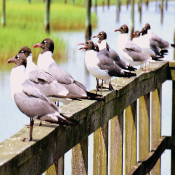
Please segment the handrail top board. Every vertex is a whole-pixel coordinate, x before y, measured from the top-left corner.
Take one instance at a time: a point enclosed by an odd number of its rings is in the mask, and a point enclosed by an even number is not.
[[[33,141],[29,142],[22,142],[21,139],[28,136],[29,132],[29,128],[26,126],[21,130],[17,133],[4,141],[0,145],[0,174],[3,173],[9,174],[12,172],[22,174],[24,170],[27,171],[25,168],[20,168],[23,170],[16,170],[16,168],[21,166],[25,162],[32,160],[30,164],[36,164],[42,159],[43,149],[49,152],[44,154],[53,156],[52,160],[46,160],[48,161],[30,171],[37,173],[43,172],[45,166],[49,167],[53,163],[54,159],[56,159],[64,154],[66,149],[68,151],[72,146],[77,144],[81,140],[86,137],[100,127],[100,124],[107,122],[110,118],[115,117],[111,115],[116,115],[116,111],[110,113],[111,116],[104,119],[95,115],[100,112],[104,113],[103,110],[107,110],[114,101],[119,103],[121,99],[127,96],[131,93],[131,97],[126,104],[115,109],[124,110],[127,105],[131,104],[132,100],[136,100],[142,93],[146,93],[148,91],[144,89],[146,81],[151,79],[152,82],[155,82],[155,85],[147,89],[151,90],[156,87],[159,82],[161,84],[168,79],[169,61],[159,61],[151,64],[151,71],[147,71],[139,70],[136,71],[137,75],[136,77],[126,78],[116,78],[112,80],[112,82],[121,86],[114,86],[115,90],[110,92],[107,90],[103,90],[104,101],[87,100],[77,101],[72,101],[69,105],[65,105],[60,107],[63,114],[76,120],[80,123],[78,126],[72,127],[61,126],[54,124],[48,124],[43,122],[42,126],[35,126],[33,133]],[[140,94],[133,99],[134,92],[137,91],[140,85],[140,82],[143,82],[143,86],[142,86]],[[50,150],[58,150],[58,146],[60,150],[61,149],[59,153],[51,153]],[[9,170],[10,167],[11,169],[13,164],[14,170]],[[174,64],[173,67],[175,67],[175,65],[172,61],[170,65]],[[135,88],[132,93],[128,92]],[[41,158],[36,155],[40,154]],[[69,142],[69,146],[65,145]],[[95,90],[90,91],[95,93]],[[162,76],[159,75],[163,72]],[[54,142],[53,146],[51,143]],[[36,123],[40,121],[36,121]]]

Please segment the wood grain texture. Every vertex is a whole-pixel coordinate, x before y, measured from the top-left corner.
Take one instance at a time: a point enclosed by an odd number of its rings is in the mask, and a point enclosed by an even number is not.
[[[143,159],[148,153],[149,152],[150,140],[150,93],[149,93],[139,98],[139,160]]]
[[[129,106],[125,109],[125,142],[125,174],[127,174],[133,167],[136,163],[136,156],[137,152],[136,141],[137,127],[137,123],[136,119],[137,119],[137,101],[135,101]]]
[[[86,138],[92,133],[101,127],[112,118],[117,115],[121,114],[121,112],[140,97],[158,88],[163,82],[167,80],[169,70],[169,66],[168,62],[161,61],[155,64],[153,62],[151,72],[144,72],[140,70],[137,71],[137,77],[128,78],[118,78],[113,80],[112,82],[121,85],[116,88],[114,85],[115,91],[110,92],[103,89],[104,101],[85,100],[79,101],[75,101],[66,106],[61,106],[61,110],[64,115],[72,118],[79,121],[79,125],[74,127],[68,126],[61,126],[54,124],[48,124],[43,122],[43,125],[39,127],[34,125],[33,138],[34,140],[30,142],[22,142],[21,139],[25,137],[28,137],[29,129],[28,127],[24,127],[23,129],[13,136],[1,143],[0,144],[0,174],[5,174],[9,175],[14,174],[22,175],[26,173],[35,175],[36,174],[41,174],[47,170],[51,165],[61,157],[69,150]],[[95,90],[91,91],[95,93]]]
[[[161,103],[162,97],[162,87],[160,86],[159,88],[152,92],[152,104],[151,121],[151,150],[155,144],[156,144],[158,140],[161,136],[161,107],[162,101]],[[160,175],[160,158],[153,169],[152,168],[151,174],[154,175]]]
[[[137,163],[133,168],[127,175],[140,175],[144,174],[142,175],[149,173],[151,170],[155,165],[159,159],[161,155],[167,147],[167,143],[169,139],[168,137],[161,137],[154,146],[152,151],[147,154],[148,155],[143,158],[143,159],[138,162]]]
[[[57,160],[59,161],[54,162],[54,164],[46,171],[44,175],[64,175],[64,156],[62,156],[62,157]]]
[[[117,174],[122,175],[123,173],[123,111],[122,113],[118,115],[111,119],[110,143],[110,175],[115,175]]]
[[[77,174],[83,175],[87,175],[88,173],[88,137],[86,138],[74,147],[72,149],[72,173],[70,174],[75,175],[79,175]]]
[[[108,123],[106,123],[96,131],[93,134],[94,139],[93,144],[94,142],[93,160],[93,174],[98,175],[107,175],[108,173]]]

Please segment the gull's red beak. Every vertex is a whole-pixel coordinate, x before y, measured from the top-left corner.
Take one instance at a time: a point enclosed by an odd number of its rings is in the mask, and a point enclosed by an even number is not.
[[[36,43],[38,44],[34,44],[33,48],[41,47],[43,45],[40,43]]]

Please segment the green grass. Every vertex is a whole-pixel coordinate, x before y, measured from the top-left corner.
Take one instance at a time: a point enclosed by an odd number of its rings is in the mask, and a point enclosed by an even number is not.
[[[71,4],[58,3],[58,1],[54,0],[51,6],[51,14],[50,18],[51,30],[51,34],[46,34],[44,31],[44,19],[45,5],[42,0],[32,0],[32,3],[29,4],[27,0],[7,0],[6,3],[6,27],[0,27],[0,37],[2,42],[0,42],[0,60],[1,64],[6,62],[10,58],[20,50],[20,48],[26,45],[31,48],[32,50],[35,61],[41,49],[32,49],[33,45],[36,43],[41,42],[44,38],[49,37],[53,39],[55,43],[55,48],[62,48],[54,50],[58,52],[53,53],[59,57],[63,57],[64,51],[60,54],[59,50],[64,50],[65,43],[57,37],[57,40],[53,35],[54,31],[66,30],[70,30],[85,29],[85,20],[86,10],[84,7],[76,6],[77,5],[72,6]],[[92,26],[95,27],[96,25],[97,19],[96,15],[92,12]],[[0,5],[2,8],[2,2],[1,0]],[[0,11],[1,14],[1,8]]]
[[[53,39],[55,43],[55,48],[59,47],[60,49],[55,49],[54,55],[57,55],[57,58],[64,58],[64,53],[65,43],[57,37],[57,38],[53,37],[53,32],[62,30],[76,30],[85,29],[85,19],[86,13],[85,4],[85,0],[74,0],[74,5],[72,5],[72,0],[67,0],[67,4],[64,4],[65,0],[53,0],[53,3],[51,3],[50,26],[51,24],[51,34],[46,34],[44,31],[44,21],[45,5],[42,0],[31,0],[32,2],[28,4],[28,0],[7,0],[6,3],[6,27],[0,27],[0,37],[2,42],[0,42],[0,63],[2,64],[4,63],[18,52],[20,48],[26,45],[32,49],[33,54],[34,60],[36,60],[39,53],[42,49],[33,49],[32,48],[33,44],[40,42],[45,38],[49,37]],[[92,27],[96,27],[97,22],[97,18],[95,14],[96,13],[92,13]],[[103,4],[103,0],[97,0],[99,6]],[[116,0],[110,0],[110,4],[116,4]],[[122,4],[126,3],[126,0],[122,0]],[[2,1],[0,1],[0,7],[2,7]],[[94,4],[95,0],[92,0],[92,5]],[[105,0],[105,4],[107,4],[107,0]],[[63,49],[63,52],[58,52]],[[0,8],[0,14],[2,9]]]

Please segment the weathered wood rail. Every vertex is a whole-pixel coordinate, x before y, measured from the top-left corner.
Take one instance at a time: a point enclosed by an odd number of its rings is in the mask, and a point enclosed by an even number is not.
[[[175,63],[175,62],[162,61],[151,64],[152,71],[147,72],[137,69],[137,77],[131,78],[117,78],[112,81],[118,85],[115,91],[110,92],[103,89],[104,101],[91,101],[89,100],[75,101],[69,105],[61,107],[62,112],[67,116],[79,121],[79,125],[74,127],[59,126],[55,124],[47,124],[45,123],[41,126],[35,126],[33,136],[34,140],[30,142],[22,142],[21,139],[28,136],[29,128],[25,127],[20,131],[0,144],[0,175],[9,175],[16,174],[20,175],[29,174],[42,174],[44,171],[47,174],[64,174],[64,155],[68,150],[72,149],[72,174],[88,175],[88,137],[92,132],[94,140],[93,143],[94,147],[93,160],[93,175],[107,174],[110,167],[110,175],[134,174],[147,174],[150,170],[152,174],[160,174],[160,157],[165,149],[172,149],[172,174],[175,174],[175,170],[173,168],[175,164],[174,149],[175,151],[175,124],[174,120],[175,100],[173,97],[172,127],[172,137],[161,137],[161,84],[167,80],[173,80],[173,95],[174,98]],[[108,131],[110,129],[110,156],[108,156]],[[140,140],[137,148],[137,136]],[[110,157],[110,164],[108,168],[108,157]],[[137,128],[137,121],[140,122]],[[110,127],[107,125],[110,121]],[[137,153],[139,158],[137,161]],[[138,105],[139,110],[136,109]],[[149,149],[151,144],[151,150]],[[150,125],[152,129],[150,130]]]

